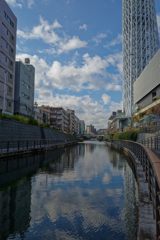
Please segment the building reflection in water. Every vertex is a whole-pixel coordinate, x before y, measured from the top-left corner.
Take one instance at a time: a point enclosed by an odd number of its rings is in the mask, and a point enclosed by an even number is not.
[[[82,239],[85,238],[90,230],[86,224],[91,223],[91,233],[95,228],[95,234],[98,234],[97,228],[105,232],[107,226],[116,234],[122,234],[121,222],[115,218],[118,216],[117,209],[124,205],[121,202],[122,198],[121,194],[124,194],[125,203],[125,207],[120,210],[123,211],[126,233],[126,239],[135,239],[137,230],[135,227],[138,217],[136,212],[138,208],[136,204],[138,201],[138,190],[132,169],[125,159],[124,155],[107,147],[103,144],[87,143],[61,149],[23,158],[13,159],[9,161],[0,163],[0,240],[4,240],[8,238],[13,239],[25,239],[27,235],[28,239],[32,239],[33,235],[29,236],[27,234],[31,234],[31,230],[35,224],[35,217],[40,223],[40,217],[35,215],[39,212],[44,229],[48,227],[50,231],[54,231],[54,233],[59,230],[64,232],[64,239],[74,239],[81,235],[74,236],[74,233],[81,234],[82,229],[78,229],[81,221],[85,228]],[[118,174],[122,176],[124,188],[124,193],[121,190],[122,186],[116,187],[119,193],[118,197],[116,194],[115,183],[111,184],[112,180],[118,176]],[[61,217],[65,222],[69,221],[69,226],[77,226],[72,236],[66,235],[68,230],[64,231],[66,226],[63,221],[60,222]],[[115,206],[116,212],[115,217],[106,211],[112,212],[114,208],[113,203],[119,204]],[[32,234],[39,234],[41,237],[42,226]],[[107,189],[113,194],[112,199],[106,195]],[[71,190],[68,186],[69,183],[75,184],[75,188]],[[107,164],[110,164],[110,177],[108,171],[106,175]],[[96,235],[95,239],[106,239],[100,235]],[[46,239],[56,239],[56,234],[51,236]],[[105,175],[108,178],[103,182],[101,178]],[[46,184],[44,188],[43,184],[46,177]],[[48,211],[46,221],[45,218],[46,211]],[[71,222],[75,219],[78,219],[79,215],[81,219]],[[83,185],[76,185],[77,181]],[[55,231],[55,226],[60,227]],[[72,212],[77,215],[71,216]],[[91,182],[91,189],[88,188]],[[96,156],[101,156],[98,160]],[[95,210],[94,208],[94,202],[96,205]],[[69,214],[69,220],[66,218]],[[63,225],[64,223],[64,229],[61,229]],[[107,185],[103,184],[108,181]],[[113,226],[110,224],[114,221]],[[68,176],[68,184],[66,181]],[[102,207],[104,198],[104,206]],[[54,227],[51,223],[55,223]],[[99,179],[97,184],[96,179]],[[38,239],[45,239],[40,237]],[[109,239],[115,239],[114,237]]]

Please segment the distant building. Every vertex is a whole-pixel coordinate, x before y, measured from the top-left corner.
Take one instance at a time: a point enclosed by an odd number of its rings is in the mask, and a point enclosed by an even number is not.
[[[50,106],[46,106],[42,105],[43,106],[37,106],[37,108],[41,109],[43,112],[43,123],[46,124],[50,124]]]
[[[68,112],[61,107],[50,107],[50,124],[53,128],[54,127],[58,128],[63,131],[69,132],[69,116]]]
[[[91,125],[88,125],[86,131],[87,129],[87,134],[91,134],[92,133],[91,130]]]
[[[85,124],[84,120],[80,120],[80,134],[84,134],[85,132]]]
[[[69,115],[69,132],[73,134],[74,134],[75,128],[74,130],[75,122],[75,111],[71,109],[67,109],[67,111]]]
[[[79,135],[80,133],[80,122],[79,118],[75,115],[75,131],[76,135]]]
[[[30,64],[30,59],[26,58],[25,61],[25,63],[23,62],[19,59],[16,60],[15,82],[15,98],[14,113],[17,114],[22,115],[26,117],[29,117],[34,118],[34,94],[35,74],[35,70],[34,66]]]
[[[34,119],[38,121],[39,124],[43,124],[44,123],[43,120],[43,111],[42,110],[38,108],[34,108]]]
[[[17,21],[17,19],[14,14],[9,7],[5,0],[1,0],[0,3],[0,112],[5,111],[8,113],[14,113],[14,101],[15,81],[15,65],[16,43]],[[4,100],[5,97],[5,102]]]

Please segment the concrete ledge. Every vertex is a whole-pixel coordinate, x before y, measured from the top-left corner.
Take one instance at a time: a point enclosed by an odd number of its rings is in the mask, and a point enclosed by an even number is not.
[[[137,240],[156,240],[156,220],[153,219],[153,206],[151,201],[150,200],[149,195],[148,182],[146,181],[145,174],[143,171],[143,168],[140,162],[136,156],[129,150],[128,149],[112,143],[107,142],[106,144],[110,147],[123,151],[132,161],[135,167],[137,178],[139,194],[139,206],[138,233]],[[157,164],[157,160],[159,165],[160,159],[150,150],[146,148],[147,151],[149,155],[153,159],[153,164]],[[160,164],[159,167],[158,171],[160,171]]]

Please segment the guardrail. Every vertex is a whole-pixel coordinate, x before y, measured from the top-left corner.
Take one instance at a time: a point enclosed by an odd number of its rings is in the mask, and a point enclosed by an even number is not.
[[[160,160],[152,151],[141,144],[136,142],[128,141],[115,140],[111,140],[110,142],[119,146],[122,147],[129,149],[137,158],[140,162],[142,166],[145,173],[145,177],[147,182],[148,182],[149,194],[150,201],[152,201],[153,205],[153,217],[156,221],[156,238],[160,240]]]
[[[58,140],[49,139],[45,140],[41,139],[37,140],[33,139],[35,140],[16,140],[0,141],[0,156],[4,155],[2,154],[11,153],[25,151],[31,150],[32,151],[38,149],[44,149],[48,148],[65,144],[74,143],[79,141],[78,139],[74,139],[64,140],[66,139]]]
[[[159,135],[160,131],[160,126],[158,125],[151,125],[153,126],[140,127],[139,130],[140,133],[154,133]]]
[[[142,144],[148,148],[150,149],[159,150],[160,148],[160,135],[158,135],[158,136],[146,138],[141,140],[138,140],[137,142]]]

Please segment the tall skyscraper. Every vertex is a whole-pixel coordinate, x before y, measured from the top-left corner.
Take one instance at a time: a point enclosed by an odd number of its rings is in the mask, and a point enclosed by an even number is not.
[[[1,0],[0,3],[0,112],[3,111],[9,113],[14,113],[14,100],[15,80],[15,65],[16,43],[17,21],[16,17],[8,5],[5,0]]]
[[[159,48],[159,40],[157,23],[155,7],[155,0],[123,0],[123,109],[127,116],[131,116],[135,112],[134,97],[134,92],[133,85],[136,80],[149,62],[153,57]]]

